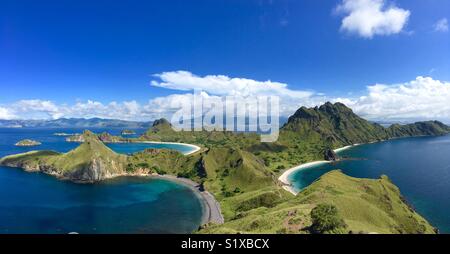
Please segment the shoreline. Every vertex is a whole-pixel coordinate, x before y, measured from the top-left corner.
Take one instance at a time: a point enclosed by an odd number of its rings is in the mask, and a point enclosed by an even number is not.
[[[285,171],[278,179],[282,184],[283,189],[284,189],[294,195],[296,195],[299,193],[292,188],[292,184],[289,180],[289,176],[293,173],[310,167],[325,164],[330,163],[330,161],[312,161],[314,162],[305,163],[291,168]]]
[[[185,143],[173,142],[169,142],[149,141],[120,141],[106,142],[102,141],[103,143],[108,144],[165,144],[180,145],[189,147],[193,149],[193,150],[186,153],[181,153],[186,156],[193,154],[201,150],[201,147],[197,146],[197,145]],[[80,141],[67,141],[66,139],[66,142],[73,143],[83,143]]]
[[[357,146],[359,146],[362,144],[352,144],[354,145],[350,145],[339,148],[332,150],[336,153],[338,153],[349,149]]]
[[[320,161],[314,161],[298,165],[291,168],[283,172],[278,178],[279,182],[283,183],[282,184],[282,188],[289,192],[295,196],[299,193],[299,192],[294,189],[291,182],[289,180],[289,176],[293,173],[311,167],[329,163],[331,163],[334,161],[327,161],[324,160]],[[362,144],[353,144],[355,145],[350,145],[339,148],[332,150],[336,153],[338,153],[351,148],[361,145]]]
[[[214,197],[211,193],[205,190],[203,191],[200,190],[200,184],[189,179],[185,178],[181,178],[171,175],[153,175],[150,177],[164,179],[179,183],[184,185],[191,189],[197,196],[200,200],[202,204],[203,213],[200,226],[202,226],[209,223],[222,224],[224,223],[224,218],[221,212],[220,204]]]
[[[141,141],[137,142],[128,142],[131,143],[136,143],[153,144],[168,144],[177,145],[181,145],[189,147],[193,149],[194,150],[186,153],[182,153],[185,155],[190,155],[199,151],[200,149],[201,151],[201,147],[200,147],[196,145],[186,143],[172,142],[167,142],[149,141]]]
[[[130,177],[157,178],[162,179],[174,182],[182,185],[191,189],[200,201],[202,206],[202,215],[200,227],[204,225],[209,223],[222,224],[224,223],[224,218],[221,212],[220,204],[211,193],[206,190],[202,191],[200,189],[200,184],[192,180],[187,178],[183,178],[172,175],[146,174],[148,173],[125,173],[121,174],[117,174],[109,176],[103,180],[109,180],[121,177]],[[62,180],[66,180],[70,181],[70,179],[65,179],[59,178]]]

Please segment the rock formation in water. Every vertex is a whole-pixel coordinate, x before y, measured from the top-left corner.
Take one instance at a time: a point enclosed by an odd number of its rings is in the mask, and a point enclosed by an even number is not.
[[[328,161],[335,161],[339,160],[339,158],[335,151],[331,149],[326,149],[324,153],[324,159]]]

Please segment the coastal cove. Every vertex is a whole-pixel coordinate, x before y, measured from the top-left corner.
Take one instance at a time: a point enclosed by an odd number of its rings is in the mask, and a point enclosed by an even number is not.
[[[387,175],[400,189],[409,204],[442,232],[450,233],[450,219],[447,212],[450,208],[450,187],[448,183],[450,179],[449,167],[450,163],[448,156],[450,152],[450,136],[405,138],[397,139],[375,143],[347,147],[336,151],[343,160],[336,162],[321,161],[304,164],[285,171],[278,179],[284,184],[284,188],[295,195],[318,179],[327,172],[337,169],[350,176],[361,178],[378,178],[382,175]]]
[[[0,171],[0,199],[2,203],[0,207],[0,233],[67,233],[71,232],[86,233],[190,233],[196,231],[198,227],[211,221],[220,223],[223,219],[220,212],[220,207],[211,194],[199,191],[198,184],[190,180],[166,175],[162,176],[137,174],[133,175],[118,175],[95,184],[78,184],[67,181],[62,181],[52,176],[41,173],[29,173],[20,169],[10,168],[1,166]],[[64,153],[76,148],[80,144],[66,142],[63,136],[54,135],[55,132],[78,133],[84,131],[80,129],[0,129],[0,157],[12,154],[26,152],[38,149],[31,147],[14,147],[14,141],[23,138],[31,138],[41,141],[42,145],[38,150],[45,149]],[[125,154],[137,152],[148,148],[176,150],[186,155],[196,152],[199,148],[195,146],[182,144],[153,142],[144,144],[110,144],[117,147],[116,152]],[[97,132],[106,131],[116,133],[121,130],[107,129],[93,130]]]
[[[194,153],[200,150],[201,148],[197,146],[190,144],[171,142],[166,142],[144,141],[138,141],[140,142],[118,143],[111,143],[105,144],[114,151],[118,153],[126,154],[130,154],[142,151],[146,149],[167,149],[179,151],[185,155],[189,155]]]

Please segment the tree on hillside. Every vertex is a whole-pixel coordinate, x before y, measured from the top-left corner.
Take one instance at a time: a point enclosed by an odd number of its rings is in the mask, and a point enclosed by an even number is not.
[[[337,209],[334,205],[328,204],[320,204],[314,208],[311,212],[311,216],[312,222],[311,229],[312,233],[322,234],[335,233],[345,233],[345,229],[347,226],[343,219],[340,216]]]

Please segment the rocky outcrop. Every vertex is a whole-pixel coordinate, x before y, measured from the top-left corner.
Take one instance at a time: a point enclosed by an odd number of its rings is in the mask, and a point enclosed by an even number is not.
[[[90,182],[88,183],[98,182],[108,178],[110,178],[114,175],[109,172],[109,171],[106,164],[100,159],[93,159],[89,165],[89,166],[81,168],[81,169],[70,172],[69,172],[63,176],[75,182]]]
[[[167,125],[171,126],[171,124],[167,119],[163,118],[159,119],[154,121],[152,126],[154,127],[156,126],[163,125]]]
[[[339,158],[337,154],[331,149],[327,149],[326,151],[325,149],[324,155],[324,159],[328,161],[335,161],[339,160]]]

